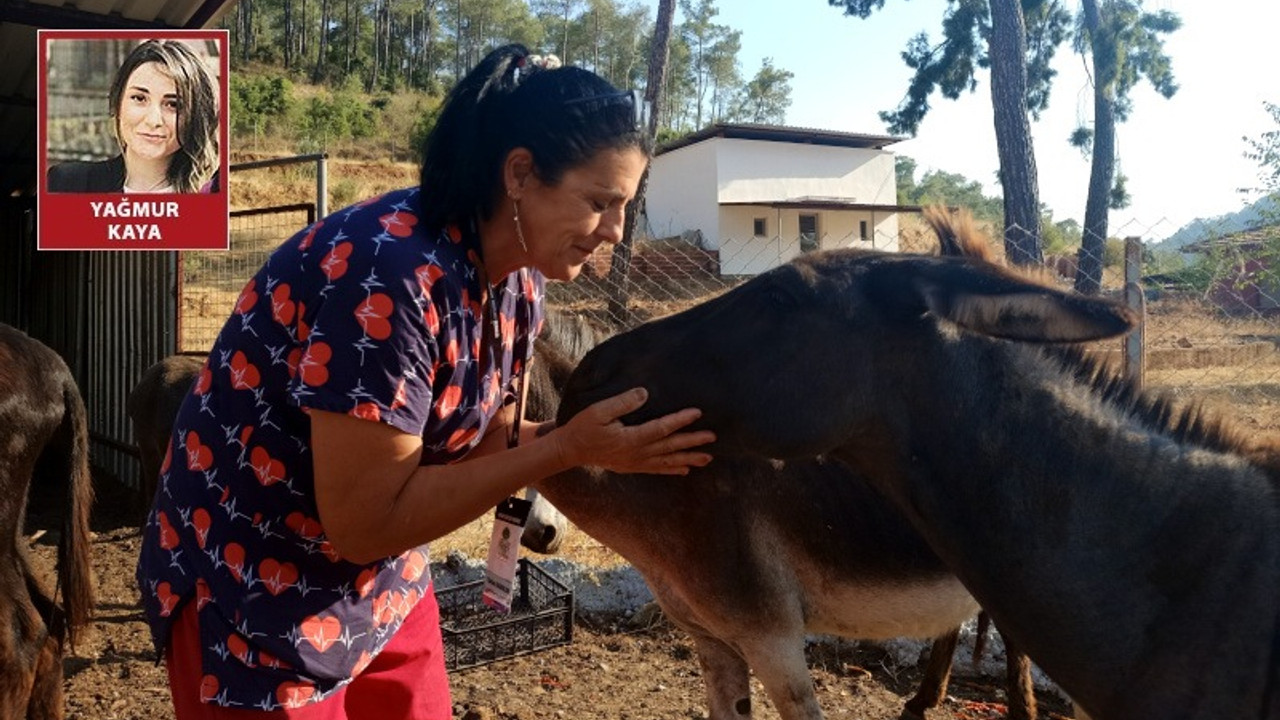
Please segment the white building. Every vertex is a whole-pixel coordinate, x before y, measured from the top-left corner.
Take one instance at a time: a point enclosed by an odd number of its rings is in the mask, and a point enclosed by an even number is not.
[[[898,248],[898,213],[920,209],[896,204],[895,156],[885,148],[903,138],[774,126],[718,123],[659,148],[652,162],[646,196],[646,218],[649,231],[658,238],[701,233],[701,247],[719,252],[722,275],[757,274],[812,249],[854,246],[893,250]]]

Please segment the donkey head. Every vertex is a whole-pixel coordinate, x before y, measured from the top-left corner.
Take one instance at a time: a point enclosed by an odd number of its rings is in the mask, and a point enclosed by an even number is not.
[[[569,380],[557,418],[563,422],[589,403],[640,385],[649,391],[648,403],[626,422],[638,422],[689,406],[703,409],[699,426],[715,430],[718,440],[711,453],[742,452],[782,458],[821,454],[840,446],[850,437],[883,421],[884,409],[876,406],[877,386],[903,377],[903,372],[950,373],[951,367],[926,367],[924,358],[939,357],[931,348],[955,340],[957,334],[1036,343],[1083,342],[1117,335],[1132,329],[1136,317],[1126,308],[1111,301],[1061,292],[978,259],[839,250],[810,254],[759,276],[711,301],[612,338],[588,353]]]

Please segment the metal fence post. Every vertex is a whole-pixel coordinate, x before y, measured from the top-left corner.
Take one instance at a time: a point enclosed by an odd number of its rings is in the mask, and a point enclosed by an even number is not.
[[[1145,297],[1140,283],[1143,252],[1143,245],[1140,238],[1131,236],[1125,239],[1125,258],[1124,263],[1125,281],[1124,294],[1126,304],[1137,313],[1139,321],[1135,329],[1126,336],[1124,342],[1124,372],[1137,388],[1142,389],[1145,377],[1144,330],[1146,321],[1145,308]]]
[[[328,216],[327,205],[327,153],[319,153],[316,159],[317,165],[317,190],[316,201],[317,217],[324,218]]]

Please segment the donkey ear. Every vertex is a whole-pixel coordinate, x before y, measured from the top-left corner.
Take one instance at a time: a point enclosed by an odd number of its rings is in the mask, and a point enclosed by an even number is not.
[[[968,330],[999,338],[1026,342],[1071,343],[1105,339],[1126,333],[1137,325],[1137,317],[1132,310],[1112,300],[1081,295],[1045,286],[991,265],[968,262],[946,262],[920,274],[914,282],[929,312]]]
[[[892,262],[881,265],[869,277],[872,294],[878,298],[882,310],[904,317],[929,313],[971,331],[1002,339],[1044,343],[1079,342],[1103,339],[1126,333],[1137,324],[1137,316],[1126,307],[1111,300],[1063,292],[990,264],[968,259],[932,258],[914,258],[904,262]]]

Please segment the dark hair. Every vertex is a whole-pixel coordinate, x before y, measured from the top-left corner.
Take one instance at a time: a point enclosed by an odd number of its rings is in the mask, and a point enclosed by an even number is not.
[[[548,185],[559,183],[565,171],[588,160],[601,150],[634,147],[650,154],[648,131],[637,120],[633,95],[621,92],[593,72],[574,67],[542,68],[523,45],[513,44],[497,48],[476,65],[447,95],[435,125],[423,144],[421,174],[421,216],[425,227],[433,229],[491,216],[498,195],[503,162],[511,150],[522,146],[531,152],[538,177]]]
[[[199,57],[184,42],[176,40],[148,40],[133,48],[118,70],[109,91],[109,109],[117,139],[123,149],[119,127],[119,109],[129,78],[137,68],[147,63],[157,63],[174,83],[179,101],[176,130],[180,149],[172,156],[167,172],[169,182],[177,192],[195,192],[219,166],[220,158],[218,147],[218,101],[214,83]]]

